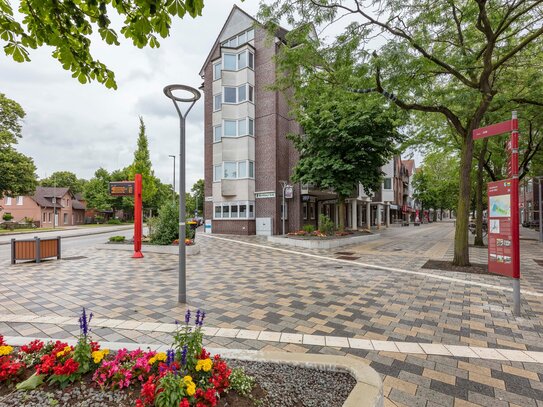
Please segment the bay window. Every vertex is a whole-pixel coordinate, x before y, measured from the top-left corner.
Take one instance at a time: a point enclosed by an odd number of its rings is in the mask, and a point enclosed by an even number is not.
[[[244,84],[237,87],[223,87],[223,91],[224,97],[223,103],[228,104],[236,104],[248,101],[254,102],[254,87],[248,84]]]
[[[254,201],[237,201],[233,202],[223,202],[214,204],[214,219],[254,219]]]

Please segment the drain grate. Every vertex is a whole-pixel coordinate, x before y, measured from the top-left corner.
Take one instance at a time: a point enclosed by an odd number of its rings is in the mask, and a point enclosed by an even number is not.
[[[336,258],[344,260],[355,260],[360,258],[361,257],[353,256],[339,256]]]
[[[62,260],[79,260],[89,258],[86,256],[73,256],[69,257],[63,257]]]
[[[351,252],[337,252],[334,254],[341,255],[352,255],[355,253]]]

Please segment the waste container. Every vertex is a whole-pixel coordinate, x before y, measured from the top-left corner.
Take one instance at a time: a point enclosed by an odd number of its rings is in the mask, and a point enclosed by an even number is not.
[[[195,221],[190,220],[192,221],[187,221],[187,232],[186,230],[187,238],[190,239],[191,239],[195,241],[196,235],[196,230],[198,225],[199,224]]]

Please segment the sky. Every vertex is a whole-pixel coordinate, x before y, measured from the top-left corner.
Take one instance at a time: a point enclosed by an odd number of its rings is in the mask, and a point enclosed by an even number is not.
[[[52,48],[30,50],[31,63],[17,63],[0,53],[0,92],[19,103],[27,113],[23,123],[23,136],[16,148],[34,159],[38,177],[42,179],[56,171],[71,171],[81,178],[90,179],[98,168],[102,167],[110,171],[126,167],[132,162],[139,129],[139,116],[143,117],[149,142],[150,155],[155,174],[164,183],[173,183],[173,160],[169,155],[179,155],[179,119],[172,102],[162,93],[165,85],[179,83],[198,88],[203,84],[199,72],[233,5],[236,4],[251,15],[256,15],[259,1],[207,0],[201,17],[178,19],[172,26],[169,37],[160,41],[161,45],[158,49],[139,49],[119,34],[122,46],[110,46],[98,40],[93,42],[92,53],[115,72],[118,90],[111,90],[98,83],[82,85],[51,56]],[[203,96],[196,104],[187,117],[186,182],[188,191],[198,179],[203,178],[204,148],[203,109]]]

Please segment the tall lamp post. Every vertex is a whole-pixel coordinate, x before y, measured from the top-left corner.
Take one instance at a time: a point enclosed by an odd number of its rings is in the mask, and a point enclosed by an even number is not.
[[[185,222],[186,218],[185,178],[185,119],[195,103],[201,96],[199,91],[189,86],[177,84],[173,84],[165,87],[163,91],[166,96],[171,99],[179,116],[180,122],[180,155],[179,178],[179,189],[180,193],[179,206],[179,265],[178,288],[178,302],[182,303],[186,303],[187,299],[186,290],[186,260],[185,245],[186,229]],[[178,106],[178,102],[190,104],[184,115]],[[185,92],[185,97],[174,96],[173,91],[180,91]]]
[[[538,177],[539,183],[538,193],[539,203],[539,210],[538,214],[539,224],[539,238],[540,242],[543,242],[543,206],[542,199],[543,195],[542,190],[542,184],[543,176],[539,176],[541,177]]]
[[[173,158],[173,185],[172,183],[173,191],[172,198],[175,203],[175,170],[176,156],[174,155],[170,155],[168,156]]]

